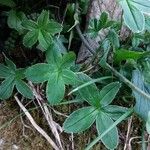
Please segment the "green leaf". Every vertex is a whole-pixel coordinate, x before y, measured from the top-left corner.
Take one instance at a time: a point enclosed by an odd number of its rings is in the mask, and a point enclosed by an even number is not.
[[[108,34],[108,38],[111,43],[113,47],[118,48],[120,47],[119,37],[115,30],[113,29],[111,29]]]
[[[39,29],[38,24],[35,22],[31,20],[27,20],[26,18],[26,20],[22,22],[22,26],[26,29],[31,31],[34,30]]]
[[[65,85],[63,80],[61,76],[60,77],[58,73],[53,73],[51,74],[50,74],[46,89],[46,93],[48,101],[51,105],[59,104],[59,102],[63,99],[65,92]]]
[[[124,19],[125,24],[134,32],[138,32],[136,33],[140,32],[144,29],[145,23],[144,16],[142,12],[138,9],[135,6],[132,2],[134,0],[130,1],[132,0],[120,0],[119,2],[122,7],[124,11],[123,17]]]
[[[106,128],[106,130],[91,142],[85,149],[85,150],[89,150],[97,143],[106,135],[107,135],[108,131],[109,132],[114,128],[122,121],[130,115],[131,115],[132,112],[133,114],[133,108],[131,108],[117,120],[112,124],[111,124],[109,128]]]
[[[20,31],[23,29],[22,22],[24,20],[26,20],[26,17],[24,13],[22,12],[17,11],[15,10],[11,10],[9,13],[7,22],[9,27],[15,29],[15,30]]]
[[[49,80],[50,76],[50,71],[55,69],[53,67],[53,66],[49,64],[41,63],[37,64],[36,64],[32,66],[27,69],[25,74],[28,80],[29,80],[35,83],[39,83],[44,82],[48,80]]]
[[[25,78],[25,73],[26,69],[24,68],[20,68],[16,70],[15,73],[15,79],[20,79],[20,80]]]
[[[98,110],[93,107],[85,107],[80,109],[79,109],[73,112],[69,117],[69,118],[66,119],[63,125],[63,127],[65,131],[65,132],[70,133],[79,133],[86,130],[87,129],[93,124],[97,116],[98,112]]]
[[[31,99],[33,99],[33,97],[34,99],[33,94],[30,88],[24,81],[20,80],[15,80],[15,84],[18,91],[20,93],[25,97]]]
[[[89,7],[88,7],[90,3],[90,0],[79,0],[79,4],[82,11],[81,12],[82,14],[84,14],[84,15],[87,14],[88,10]],[[73,10],[72,10],[73,12],[72,13],[74,12],[75,7],[73,7]],[[73,3],[73,4],[75,4]],[[74,6],[74,5],[73,6]],[[71,8],[70,8],[71,9]],[[71,13],[71,12],[70,13]]]
[[[109,117],[110,115],[110,119],[111,118],[114,120],[118,120],[122,115],[128,111],[128,109],[127,108],[115,105],[109,105],[105,107],[104,106],[103,110]]]
[[[107,60],[108,54],[111,47],[110,45],[110,41],[106,38],[102,43],[102,45],[101,45],[104,51],[103,54],[102,58],[100,60],[99,64],[103,67],[105,67]]]
[[[100,30],[103,29],[107,28],[113,25],[114,21],[109,21],[108,18],[109,17],[107,12],[102,12],[100,18],[99,19],[95,18],[91,20],[90,20],[88,29],[87,33],[92,37],[90,38],[96,38],[98,35]]]
[[[37,30],[34,30],[30,31],[24,36],[23,41],[24,46],[31,48],[37,41],[38,39],[39,31]]]
[[[99,135],[100,135],[104,132],[109,128],[110,128],[113,123],[114,123],[112,119],[106,114],[102,112],[100,112],[97,117],[96,120],[96,127]],[[102,139],[103,144],[109,149],[115,149],[117,147],[119,139],[118,134],[117,127],[115,127],[107,133]]]
[[[6,78],[2,83],[0,86],[0,99],[3,100],[8,99],[12,94],[15,83],[14,80],[14,76],[9,76],[11,77]]]
[[[68,84],[73,85],[77,84],[78,81],[79,83],[79,79],[78,79],[76,74],[72,71],[67,69],[63,69],[62,71],[62,75],[64,82],[64,83],[68,85]]]
[[[131,5],[135,6],[136,8],[145,13],[150,13],[150,1],[148,0],[130,0]]]
[[[47,50],[49,48],[50,44],[54,43],[53,42],[53,39],[51,35],[47,32],[44,30],[40,30],[38,38],[40,46],[44,48],[44,50]]]
[[[146,15],[148,16],[145,16],[145,29],[149,31],[150,33],[150,16]]]
[[[114,59],[116,60],[113,60],[117,63],[118,63],[124,60],[131,59],[137,60],[143,57],[147,52],[132,51],[130,50],[123,49],[119,49],[115,51]]]
[[[150,84],[150,62],[145,60],[145,61],[142,62],[143,68],[143,72],[142,72],[144,77],[144,81]]]
[[[49,20],[49,11],[43,10],[38,18],[37,22],[40,28],[48,24]]]
[[[62,58],[62,54],[61,56],[60,50],[59,52],[55,43],[52,43],[48,48],[46,52],[46,61],[50,64],[57,64]]]
[[[99,101],[99,93],[98,89],[95,84],[95,83],[91,84],[90,85],[83,88],[79,89],[79,93],[83,99],[89,103],[89,104],[93,106],[98,107],[100,106]],[[92,80],[90,77],[85,74],[79,74],[78,77],[81,82],[78,86],[79,86],[87,82]]]
[[[95,17],[94,19],[90,20],[88,29],[87,34],[92,38],[96,38],[97,37],[99,32],[98,25],[98,21]]]
[[[146,121],[148,116],[148,112],[150,111],[150,100],[144,97],[140,94],[133,90],[133,95],[135,96],[136,102],[135,106],[134,107],[136,113]],[[132,80],[135,86],[136,86],[146,93],[149,94],[150,94],[150,84],[144,82],[144,78],[141,72],[137,69],[135,71],[134,69],[132,76]]]
[[[54,37],[53,39],[54,41],[53,42],[55,45],[57,49],[57,51],[60,51],[58,52],[64,54],[68,51],[67,50],[63,43],[68,43],[67,39],[62,35],[60,35],[58,39],[58,37]]]
[[[12,0],[0,0],[0,5],[2,5],[10,7],[15,7],[16,5],[14,1]]]
[[[100,30],[104,27],[105,27],[106,24],[108,20],[108,13],[106,12],[102,12],[102,13],[99,20],[98,26],[98,30]]]
[[[69,68],[74,64],[75,58],[76,58],[74,53],[73,52],[69,52],[65,54],[64,54],[62,59],[61,62],[61,67],[65,69]]]
[[[99,97],[101,106],[103,106],[103,107],[108,105],[112,102],[115,97],[121,86],[122,85],[118,82],[113,82],[104,87],[102,89],[100,92],[100,93]]]
[[[12,61],[5,56],[5,61],[9,69],[13,71],[13,72],[16,71],[16,65],[12,62],[14,61]]]
[[[9,68],[2,64],[0,64],[0,78],[5,78],[9,76],[10,76],[11,70],[10,72]]]
[[[147,119],[146,124],[146,129],[149,135],[150,133],[150,112],[149,110]]]
[[[48,24],[46,25],[45,30],[51,34],[51,35],[55,35],[56,33],[60,33],[62,30],[62,26],[58,23],[53,20],[50,20]]]

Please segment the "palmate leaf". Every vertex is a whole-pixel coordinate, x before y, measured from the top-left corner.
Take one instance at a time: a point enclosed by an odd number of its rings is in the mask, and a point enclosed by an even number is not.
[[[38,40],[39,43],[40,48],[41,46],[41,50],[47,50],[52,44],[55,40],[53,39],[55,34],[60,33],[62,29],[62,26],[58,23],[53,20],[50,20],[49,17],[49,11],[43,10],[37,20],[37,21],[28,20],[26,19],[22,24],[23,27],[28,31],[23,40],[24,45],[28,47],[32,47]]]
[[[108,18],[108,13],[106,12],[102,12],[102,13],[99,19],[93,18],[95,19],[90,20],[89,27],[87,33],[93,38],[97,37],[100,30],[103,29],[107,28],[111,26],[112,26],[113,22],[114,21],[109,21]]]
[[[96,127],[99,135],[100,135],[104,132],[114,123],[112,119],[106,114],[102,112],[100,112],[97,117],[96,120]],[[119,140],[117,127],[115,127],[110,131],[101,139],[104,145],[109,149],[115,149],[117,147]]]
[[[46,95],[49,103],[52,105],[58,104],[63,98],[65,93],[65,85],[71,84],[69,85],[71,85],[75,83],[78,80],[76,74],[70,70],[70,66],[71,67],[74,60],[74,54],[70,53],[66,54],[62,57],[63,56],[58,57],[58,55],[53,55],[56,53],[52,53],[48,52],[51,53],[47,55],[47,61],[50,62],[50,64],[42,63],[37,64],[32,66],[27,69],[25,74],[26,74],[27,79],[35,83],[39,83],[47,81],[46,91]],[[51,57],[50,54],[53,54]],[[53,59],[51,60],[49,61],[49,59]]]
[[[21,93],[24,97],[32,99],[33,98],[33,94],[30,88],[29,87],[23,80],[25,77],[25,73],[24,75],[25,69],[20,68],[18,69],[17,69],[15,64],[5,56],[5,63],[8,65],[6,66],[2,64],[0,64],[0,78],[4,78],[5,80],[1,83],[0,88],[0,99],[4,100],[9,98],[12,94],[14,87],[16,86],[17,89],[19,93]]]
[[[80,109],[79,109],[73,112],[69,117],[69,118],[66,119],[63,125],[63,127],[65,131],[65,132],[70,133],[79,133],[86,130],[87,129],[93,124],[96,118],[99,111],[96,108],[92,107],[85,107]]]
[[[139,2],[136,0],[135,0],[137,3],[134,2],[134,0],[119,0],[119,3],[122,7],[124,11],[123,17],[124,19],[125,24],[134,32],[140,32],[144,29],[145,23],[144,17],[143,13],[139,10],[139,5],[137,9],[137,5],[135,5]],[[149,0],[146,1],[149,3]]]
[[[135,106],[134,107],[136,113],[146,121],[148,116],[148,112],[150,111],[150,100],[144,97],[140,94],[133,90],[133,95],[135,96],[136,102]],[[138,70],[134,70],[132,76],[132,80],[135,85],[136,86],[145,92],[145,93],[150,94],[150,84],[144,82],[144,78],[141,72],[137,69]]]

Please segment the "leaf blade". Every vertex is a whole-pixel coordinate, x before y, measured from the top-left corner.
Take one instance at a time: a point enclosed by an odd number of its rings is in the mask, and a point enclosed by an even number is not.
[[[121,86],[122,85],[118,82],[113,82],[109,84],[102,88],[101,92],[100,90],[99,100],[100,98],[100,103],[103,107],[108,105],[112,102],[115,97]]]
[[[63,80],[61,76],[59,77],[60,76],[56,73],[52,73],[49,78],[46,89],[46,94],[48,101],[51,105],[55,105],[60,103],[59,102],[63,99],[65,92],[65,85]]]
[[[118,143],[119,140],[117,127],[115,127],[112,129],[101,139],[104,145],[109,149],[115,149],[117,147]],[[104,132],[114,123],[112,119],[104,113],[102,112],[100,112],[96,119],[96,127],[99,135],[100,135]]]
[[[50,75],[50,70],[53,70],[53,66],[49,65],[51,64],[40,63],[38,64],[36,64],[28,68],[27,69],[25,73],[26,76],[28,80],[29,80],[35,83],[39,83],[44,82],[48,80]]]
[[[14,77],[10,76],[11,77],[6,78],[2,83],[0,86],[0,99],[3,100],[7,99],[12,95],[14,86],[15,85],[14,81]]]
[[[73,112],[69,117],[69,118],[66,119],[63,125],[63,127],[65,131],[65,132],[70,133],[79,133],[89,128],[94,122],[96,118],[98,111],[93,107],[85,107],[80,109],[79,109]]]
[[[20,80],[15,80],[15,84],[17,89],[19,93],[23,95],[23,96],[27,98],[32,99],[34,98],[33,94],[29,86],[28,87],[28,83],[27,85],[24,81]]]

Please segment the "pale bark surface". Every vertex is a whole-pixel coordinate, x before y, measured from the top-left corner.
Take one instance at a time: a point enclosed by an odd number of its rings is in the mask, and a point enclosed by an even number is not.
[[[87,16],[87,23],[85,31],[85,33],[88,27],[89,21],[94,18],[99,18],[101,14],[101,13],[105,11],[109,13],[109,18],[112,20],[121,21],[122,14],[122,10],[120,6],[118,5],[117,0],[91,0]],[[91,47],[95,50],[99,47],[99,43],[98,42],[105,38],[106,34],[107,34],[107,30],[102,30],[99,34],[99,35],[96,39],[92,39],[86,35],[86,39]],[[78,55],[78,59],[77,62],[79,62],[87,60],[90,56],[90,54],[87,49],[84,45],[85,44],[82,44]],[[123,40],[125,40],[127,36],[128,38],[129,32],[129,31],[126,27],[122,27],[120,34],[120,38]]]

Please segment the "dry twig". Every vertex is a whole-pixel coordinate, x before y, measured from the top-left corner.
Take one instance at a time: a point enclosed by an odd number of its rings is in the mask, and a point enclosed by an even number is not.
[[[39,106],[40,106],[45,117],[52,132],[60,148],[60,150],[63,150],[63,148],[60,138],[59,134],[57,129],[60,129],[60,125],[59,128],[56,128],[58,127],[58,123],[56,127],[56,123],[53,121],[52,115],[49,110],[47,106],[47,105],[44,100],[41,96],[37,91],[32,83],[33,82],[29,82],[30,85],[32,89],[33,93],[35,97],[38,102]],[[62,131],[61,129],[60,131]]]
[[[15,99],[18,104],[25,114],[35,129],[48,141],[55,150],[60,150],[50,137],[48,135],[41,127],[37,125],[30,113],[28,111],[23,105],[20,101],[17,96],[14,96]]]
[[[129,144],[128,144],[131,130],[132,120],[133,116],[132,115],[130,119],[129,117],[128,124],[128,128],[126,138],[124,149],[125,150],[127,150],[129,146]]]

